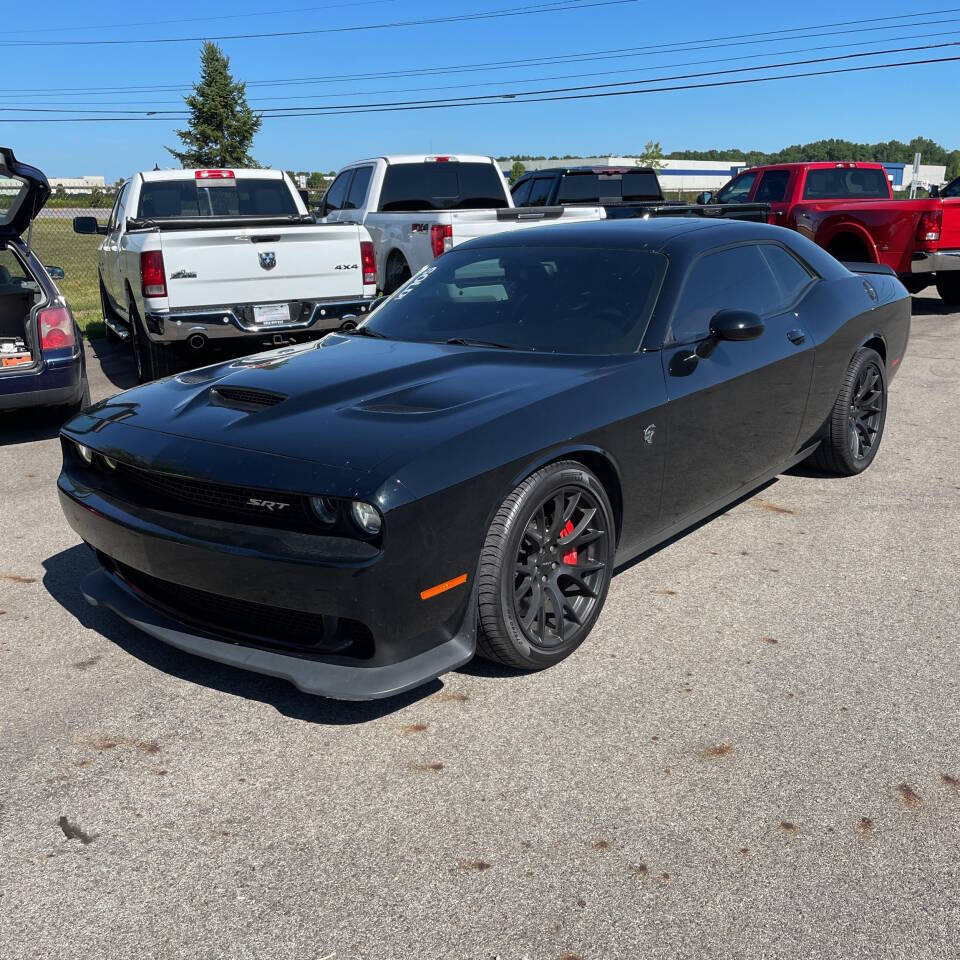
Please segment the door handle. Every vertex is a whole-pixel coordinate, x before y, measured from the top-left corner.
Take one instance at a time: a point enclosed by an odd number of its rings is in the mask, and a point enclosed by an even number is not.
[[[804,344],[806,337],[805,333],[802,329],[794,328],[787,332],[787,338],[793,343],[797,345]]]

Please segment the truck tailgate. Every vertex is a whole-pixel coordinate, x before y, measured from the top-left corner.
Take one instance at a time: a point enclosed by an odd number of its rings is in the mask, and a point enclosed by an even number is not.
[[[494,210],[454,211],[450,214],[453,231],[453,245],[472,239],[493,234],[554,223],[605,219],[603,207],[559,207],[533,207],[505,208]]]
[[[160,233],[170,308],[299,300],[328,300],[362,296],[363,292],[359,229],[356,225],[304,225],[253,228],[228,227],[181,231],[164,231]]]

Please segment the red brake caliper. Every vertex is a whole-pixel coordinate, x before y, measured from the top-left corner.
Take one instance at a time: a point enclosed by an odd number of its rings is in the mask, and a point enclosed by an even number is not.
[[[563,555],[562,560],[564,564],[573,566],[577,564],[578,554],[577,549],[573,548]],[[560,533],[561,538],[568,536],[573,532],[574,528],[572,521],[568,520]]]

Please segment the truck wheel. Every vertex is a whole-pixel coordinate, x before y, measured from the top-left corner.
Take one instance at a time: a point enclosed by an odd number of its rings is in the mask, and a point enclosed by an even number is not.
[[[139,317],[135,303],[131,300],[129,306],[132,350],[139,384],[145,383],[167,376],[175,370],[170,353],[172,347],[159,346],[150,340]]]
[[[114,343],[121,340],[106,321],[109,319],[115,320],[115,314],[109,304],[101,276],[98,270],[98,280],[102,314],[105,322],[105,336],[108,341]]]
[[[613,514],[607,493],[597,477],[579,462],[567,461],[548,465],[528,477],[506,499],[493,519],[482,551],[477,586],[480,627],[477,646],[480,656],[520,669],[537,670],[551,666],[571,654],[589,635],[603,607],[612,575],[615,543]]]
[[[867,469],[875,457],[882,439],[887,405],[887,384],[883,360],[877,352],[869,348],[860,348],[851,361],[844,375],[840,391],[825,427],[821,444],[809,459],[811,465],[839,476],[854,476]]]
[[[411,277],[411,271],[403,255],[393,251],[388,259],[385,272],[384,293],[391,294]]]
[[[960,305],[960,271],[937,274],[936,287],[939,295],[945,304],[952,306],[956,306]]]

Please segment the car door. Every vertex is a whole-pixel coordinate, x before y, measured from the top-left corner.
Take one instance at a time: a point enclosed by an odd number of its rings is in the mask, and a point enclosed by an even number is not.
[[[756,171],[745,171],[733,179],[718,192],[713,202],[723,204],[747,203],[751,190],[758,175]]]
[[[556,177],[553,175],[534,176],[528,200],[522,205],[531,207],[544,206],[548,203]]]
[[[691,264],[680,290],[661,355],[668,396],[669,444],[664,484],[662,519],[667,526],[706,508],[782,465],[795,450],[810,388],[813,358],[812,343],[803,330],[803,300],[817,279],[809,269],[781,245],[753,242],[706,252]],[[709,357],[698,356],[695,349],[709,337],[711,318],[721,309],[747,310],[761,316],[766,327],[758,339],[746,341],[718,341]]]
[[[355,168],[354,175],[350,183],[339,214],[340,222],[351,221],[362,222],[373,171],[373,165],[366,165]]]
[[[107,224],[107,232],[98,250],[100,273],[105,290],[114,305],[125,303],[125,299],[122,295],[123,287],[120,252],[120,241],[124,225],[126,200],[129,192],[129,181],[121,186]]]
[[[960,178],[957,178],[945,187],[941,194],[942,200],[942,219],[940,245],[940,249],[960,250]]]
[[[753,202],[769,204],[771,208],[771,222],[777,225],[783,225],[786,221],[786,215],[789,208],[788,201],[791,173],[789,169],[764,170],[753,192]]]

